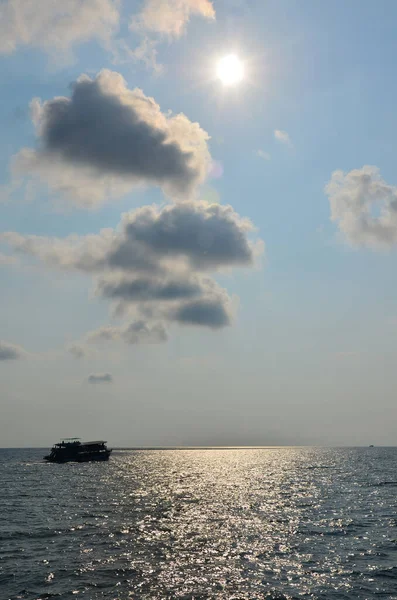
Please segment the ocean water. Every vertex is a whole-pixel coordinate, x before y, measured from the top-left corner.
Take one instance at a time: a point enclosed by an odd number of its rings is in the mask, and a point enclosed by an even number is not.
[[[397,448],[343,449],[280,448],[266,449],[115,451],[109,463],[55,465],[42,463],[43,450],[0,450],[0,600],[73,599],[269,599],[397,599]]]

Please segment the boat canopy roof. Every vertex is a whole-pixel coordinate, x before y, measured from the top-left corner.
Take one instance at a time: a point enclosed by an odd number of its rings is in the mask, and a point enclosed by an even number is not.
[[[83,445],[96,445],[105,444],[108,442],[101,440],[97,441],[93,441],[83,442]]]

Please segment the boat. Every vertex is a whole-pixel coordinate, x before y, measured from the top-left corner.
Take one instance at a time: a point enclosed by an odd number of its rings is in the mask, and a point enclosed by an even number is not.
[[[44,456],[44,460],[57,463],[74,462],[105,461],[109,459],[112,450],[107,448],[106,441],[95,441],[81,442],[79,438],[66,438],[61,441],[52,447],[50,454]]]

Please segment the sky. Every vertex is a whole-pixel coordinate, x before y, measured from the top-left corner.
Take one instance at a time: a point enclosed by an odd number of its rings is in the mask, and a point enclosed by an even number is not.
[[[396,445],[397,284],[395,275],[397,234],[396,119],[395,115],[397,39],[395,33],[397,6],[393,0],[335,0],[331,2],[280,0],[85,0],[41,1],[39,12],[34,0],[2,0],[0,7],[0,75],[2,83],[0,163],[0,447],[48,446],[63,437],[104,438],[113,446],[248,445]]]

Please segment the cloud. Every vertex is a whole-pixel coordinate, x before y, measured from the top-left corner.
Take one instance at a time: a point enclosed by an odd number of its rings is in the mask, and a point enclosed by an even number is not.
[[[122,278],[119,280],[112,278],[100,280],[97,290],[99,295],[115,301],[115,314],[119,316],[126,314],[138,312],[147,318],[163,322],[173,322],[208,327],[214,329],[226,326],[231,324],[231,301],[226,291],[222,288],[211,278],[186,274],[178,279],[152,282],[140,280],[131,280]]]
[[[0,267],[3,266],[7,266],[14,265],[18,263],[18,261],[16,257],[3,254],[0,251]]]
[[[119,299],[134,303],[139,302],[164,301],[184,299],[202,295],[202,287],[199,281],[195,280],[191,281],[183,278],[177,279],[158,279],[142,278],[132,279],[120,278],[118,279],[104,279],[100,280],[96,290],[98,294],[110,299]]]
[[[181,324],[185,324],[201,326],[206,326],[215,329],[223,328],[231,323],[231,317],[226,304],[221,302],[220,298],[204,298],[188,302],[178,307],[172,315],[173,319]]]
[[[268,161],[269,160],[271,159],[271,155],[267,152],[266,152],[261,149],[260,148],[257,152],[257,155],[263,159]]]
[[[274,136],[276,140],[289,146],[292,147],[292,142],[289,135],[286,131],[278,130],[276,129],[274,132]]]
[[[248,219],[241,218],[230,206],[191,201],[159,208],[155,206],[147,206],[125,214],[118,229],[106,229],[97,234],[83,236],[73,235],[63,238],[55,238],[7,232],[0,234],[0,241],[7,244],[16,251],[39,258],[49,266],[91,273],[119,270],[123,272],[152,274],[152,276],[169,273],[169,270],[215,270],[237,266],[253,266],[256,245],[247,236],[255,229]]]
[[[88,343],[95,344],[103,342],[107,342],[122,341],[127,344],[131,345],[144,344],[155,344],[163,342],[168,339],[167,331],[162,323],[157,323],[151,324],[141,319],[124,326],[112,326],[102,327],[87,334],[85,339]]]
[[[175,38],[180,37],[185,31],[191,16],[200,16],[209,19],[215,19],[215,10],[212,3],[208,0],[145,0],[140,12],[132,18],[130,25],[130,29],[143,33],[155,34]]]
[[[54,51],[58,56],[65,54],[74,46],[90,40],[95,39],[107,47],[113,35],[118,30],[119,20],[118,2],[110,0],[86,0],[82,1],[70,0],[55,1],[51,0],[40,0],[39,7],[36,0],[2,0],[0,7],[0,53],[9,54],[13,52],[20,46],[28,45],[43,49],[53,55]]]
[[[154,207],[145,207],[125,218],[124,223],[127,240],[140,242],[154,253],[160,256],[186,257],[193,269],[214,269],[224,266],[250,266],[253,261],[253,249],[247,238],[247,233],[253,230],[252,223],[246,219],[241,219],[231,206],[201,202],[186,202],[178,205],[168,206],[159,211]]]
[[[113,376],[109,373],[101,373],[97,374],[93,374],[89,375],[88,379],[88,383],[93,384],[108,384],[113,383]]]
[[[209,136],[197,123],[193,123],[184,114],[172,115],[162,113],[158,104],[139,89],[130,90],[122,76],[118,73],[103,69],[94,80],[82,74],[73,85],[71,97],[57,97],[43,103],[37,99],[32,101],[32,115],[38,138],[38,148],[23,148],[13,159],[11,166],[14,178],[33,178],[46,185],[49,189],[81,206],[93,207],[107,199],[122,196],[138,185],[155,185],[161,187],[166,195],[175,199],[185,199],[193,194],[198,185],[204,180],[210,163],[210,156],[207,144]]]
[[[346,173],[340,170],[334,172],[325,189],[327,195],[329,199],[331,211],[331,220],[335,222],[348,242],[356,246],[364,246],[372,248],[390,248],[397,244],[397,187],[389,184],[383,180],[377,167],[373,166],[364,166],[360,169],[356,169]]]
[[[96,295],[112,302],[113,315],[134,317],[133,325],[103,328],[89,335],[86,341],[119,340],[129,343],[160,342],[167,338],[166,325],[174,323],[217,329],[231,324],[232,302],[227,293],[208,273],[229,270],[234,267],[250,267],[254,265],[255,255],[262,246],[251,237],[255,229],[249,220],[241,218],[230,206],[203,202],[188,201],[163,207],[147,206],[125,214],[118,228],[102,230],[99,234],[83,236],[73,235],[63,239],[38,236],[25,236],[14,232],[0,233],[0,242],[7,244],[16,251],[35,257],[51,267],[81,272],[94,275],[96,284]],[[81,350],[75,349],[72,353],[79,355]]]
[[[16,360],[22,358],[26,354],[24,350],[20,347],[16,345],[2,341],[0,341],[0,361]]]
[[[86,356],[86,351],[85,349],[82,345],[78,344],[71,344],[67,349],[69,353],[77,359],[80,359]]]
[[[191,17],[198,16],[211,20],[215,20],[215,11],[211,0],[143,0],[140,12],[130,17],[130,30],[143,36],[141,43],[134,49],[130,48],[126,40],[115,35],[119,32],[121,0],[53,0],[40,0],[40,10],[37,10],[37,0],[0,0],[0,54],[9,54],[24,46],[39,48],[47,52],[53,62],[69,62],[72,58],[72,51],[77,45],[93,40],[98,42],[113,55],[115,62],[130,61],[141,61],[156,72],[160,72],[161,68],[156,59],[158,43],[164,39],[170,40],[179,38],[184,34]]]
[[[124,40],[116,40],[113,45],[113,60],[114,64],[124,64],[133,62],[142,62],[146,68],[153,71],[155,75],[160,75],[164,69],[163,65],[159,64],[157,60],[158,56],[158,48],[159,40],[150,38],[145,36],[136,48],[130,48],[129,44]]]

